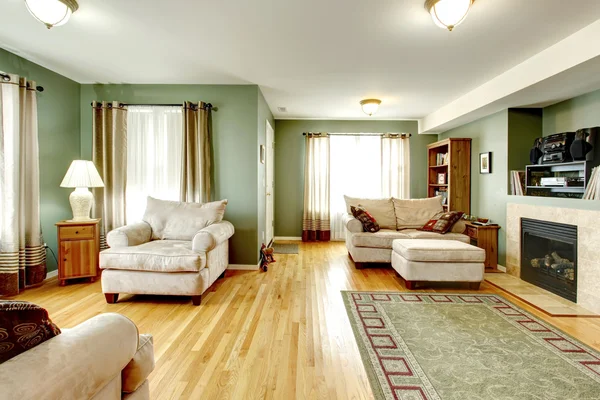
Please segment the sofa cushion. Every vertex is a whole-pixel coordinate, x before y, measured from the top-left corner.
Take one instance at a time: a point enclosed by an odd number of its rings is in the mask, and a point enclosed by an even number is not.
[[[344,195],[348,214],[352,214],[351,207],[352,206],[356,207],[361,206],[371,214],[376,220],[382,229],[396,229],[396,220],[393,203],[391,198],[379,199],[370,199],[352,198]]]
[[[423,226],[424,227],[419,229],[423,231],[435,232],[439,233],[444,234],[451,230],[455,223],[459,221],[462,217],[464,213],[455,211],[450,211],[448,212],[442,212],[438,213]]]
[[[183,202],[162,200],[156,199],[149,196],[147,200],[147,206],[142,220],[146,222],[152,227],[152,240],[191,240],[198,231],[212,224],[220,222],[223,218],[228,200],[223,200],[206,203]]]
[[[420,239],[443,240],[455,240],[460,241],[464,243],[470,243],[470,239],[467,235],[456,233],[451,232],[444,234],[433,232],[422,231],[414,229],[409,229],[400,231],[412,239]]]
[[[400,239],[393,242],[393,251],[409,261],[427,262],[466,263],[483,263],[485,260],[485,251],[477,247],[455,240],[444,240],[414,239],[406,240]]]
[[[131,393],[137,390],[146,380],[155,367],[155,363],[153,347],[153,337],[149,334],[140,334],[138,348],[133,358],[122,371],[121,375],[122,379],[122,391],[125,393]]]
[[[53,338],[61,333],[60,329],[50,320],[48,313],[45,309],[32,303],[24,301],[10,301],[0,300],[0,364],[17,355],[31,349],[49,339]]]
[[[356,219],[360,221],[364,231],[367,232],[374,233],[379,231],[380,227],[375,218],[366,211],[363,207],[359,206],[357,207],[351,206],[351,210],[353,215]]]
[[[137,246],[130,247],[112,248],[105,250],[100,253],[100,268],[105,269],[130,270],[164,272],[197,272],[206,266],[206,260],[199,253],[192,251],[192,241],[168,240],[156,240]]]
[[[393,203],[395,212],[397,229],[416,228],[421,228],[434,216],[438,213],[443,211],[441,195],[436,197],[421,199],[393,199]]]
[[[409,239],[410,237],[404,233],[388,229],[381,229],[379,232],[373,233],[366,232],[353,234],[351,240],[352,245],[359,247],[391,249],[393,240],[398,239]]]

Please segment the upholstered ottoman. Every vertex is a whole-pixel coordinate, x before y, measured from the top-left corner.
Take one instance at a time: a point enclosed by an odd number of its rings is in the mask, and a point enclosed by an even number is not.
[[[459,241],[449,240],[403,239],[397,239],[392,242],[392,265],[395,270],[406,282],[407,289],[412,290],[417,282],[469,282],[471,289],[478,289],[481,282],[484,278],[484,270],[485,250]]]

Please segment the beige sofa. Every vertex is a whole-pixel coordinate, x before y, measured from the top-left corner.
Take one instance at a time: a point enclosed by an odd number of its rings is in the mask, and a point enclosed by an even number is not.
[[[343,222],[346,228],[345,242],[349,255],[359,269],[363,267],[365,263],[392,263],[392,242],[397,239],[457,240],[469,244],[469,236],[462,234],[465,230],[465,225],[463,221],[456,223],[451,232],[443,234],[419,231],[418,228],[422,227],[436,214],[443,211],[440,197],[406,200],[393,198],[381,199],[367,199],[345,197],[347,209],[347,214],[343,216]],[[379,223],[381,230],[375,233],[364,232],[361,223],[352,216],[350,206],[363,206]]]
[[[115,400],[119,399],[134,400],[150,399],[147,377],[155,367],[152,336],[139,334],[136,325],[129,319],[119,314],[108,313],[96,316],[71,329],[63,329],[61,334],[5,362],[0,365],[0,399],[56,399],[67,400],[74,399]]]

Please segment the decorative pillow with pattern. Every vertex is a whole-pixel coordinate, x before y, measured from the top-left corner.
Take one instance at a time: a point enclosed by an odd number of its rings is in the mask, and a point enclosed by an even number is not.
[[[379,231],[380,227],[378,223],[373,216],[366,211],[363,207],[359,205],[358,207],[351,206],[351,210],[352,214],[355,218],[361,222],[364,231],[367,232],[374,233]]]
[[[464,213],[462,212],[451,211],[449,212],[442,212],[438,213],[421,228],[419,230],[423,231],[434,232],[444,234],[450,231],[454,225],[461,219]]]
[[[4,301],[0,300],[0,364],[38,345],[43,342],[56,336],[61,333],[60,329],[51,321],[46,310],[32,303],[21,301]]]

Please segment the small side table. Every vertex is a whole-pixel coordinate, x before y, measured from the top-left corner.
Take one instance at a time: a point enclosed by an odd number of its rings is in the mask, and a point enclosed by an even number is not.
[[[469,222],[466,225],[466,229],[465,234],[469,236],[471,241],[471,244],[476,246],[485,250],[486,254],[486,258],[484,263],[485,267],[485,272],[500,272],[497,267],[498,265],[498,232],[501,226],[495,225],[484,226],[480,225],[476,225]]]
[[[99,242],[100,232],[99,225],[100,219],[94,219],[87,221],[61,221],[56,224],[58,232],[58,246],[59,250],[58,265],[58,278],[60,286],[64,286],[68,279],[84,278],[89,277],[92,283],[96,280],[99,273]]]

